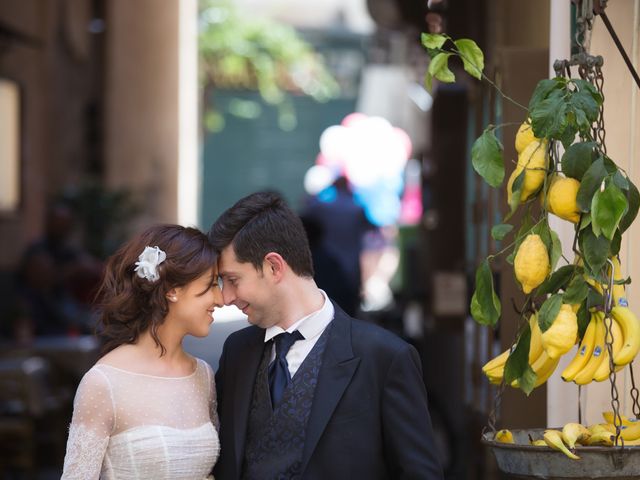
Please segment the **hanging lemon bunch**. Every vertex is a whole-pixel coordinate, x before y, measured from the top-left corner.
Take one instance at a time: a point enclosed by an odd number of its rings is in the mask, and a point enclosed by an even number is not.
[[[512,264],[515,280],[525,296],[517,338],[511,347],[485,364],[482,370],[491,383],[505,383],[529,393],[548,379],[563,356],[578,348],[569,364],[561,373],[563,380],[581,385],[603,380],[632,361],[640,349],[640,323],[629,307],[623,285],[629,282],[621,273],[619,254],[622,236],[636,217],[640,203],[640,192],[624,172],[609,156],[592,129],[601,115],[603,96],[588,80],[559,77],[539,81],[527,106],[523,106],[523,119],[513,140],[517,156],[512,162],[514,166],[506,182],[503,146],[496,134],[502,126],[489,125],[472,146],[471,159],[475,171],[493,188],[502,189],[508,208],[503,221],[492,228],[492,237],[505,245],[501,251],[484,259],[476,270],[475,289],[470,305],[471,314],[478,323],[494,327],[502,315],[502,302],[494,289],[491,263],[497,255],[507,254],[506,261]],[[484,55],[477,45],[470,39],[454,40],[444,34],[423,34],[421,41],[432,59],[424,83],[431,89],[433,81],[454,82],[456,77],[447,65],[452,58],[460,59],[466,72],[495,86],[483,73]],[[574,229],[575,261],[563,259],[560,238],[548,223],[550,214],[571,223]],[[560,433],[550,432],[544,439],[547,445],[566,446]],[[613,308],[605,310],[605,298],[613,296]],[[509,222],[516,211],[522,212],[517,222]],[[608,292],[611,273],[614,277],[613,292]],[[605,341],[610,338],[611,354]],[[505,99],[515,102],[496,89]],[[565,152],[559,155],[559,144]]]

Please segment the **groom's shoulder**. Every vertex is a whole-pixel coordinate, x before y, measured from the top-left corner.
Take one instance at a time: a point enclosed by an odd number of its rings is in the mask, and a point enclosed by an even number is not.
[[[351,333],[351,340],[354,348],[372,349],[378,351],[396,352],[404,349],[411,348],[409,344],[394,333],[371,322],[354,318],[347,315],[343,312],[339,312],[336,317],[341,317],[343,321],[347,321],[350,325]]]
[[[253,325],[243,328],[232,333],[226,338],[225,345],[230,347],[237,348],[247,344],[250,344],[255,342],[259,339],[264,337],[264,330],[256,326]]]

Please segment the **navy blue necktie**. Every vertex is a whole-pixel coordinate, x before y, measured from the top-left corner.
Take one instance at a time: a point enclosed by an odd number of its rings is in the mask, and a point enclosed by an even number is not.
[[[285,389],[291,378],[286,357],[287,352],[296,341],[304,339],[302,334],[297,330],[291,333],[285,332],[278,335],[274,338],[276,355],[275,360],[269,365],[269,381],[272,404],[272,407],[275,408],[282,398]]]

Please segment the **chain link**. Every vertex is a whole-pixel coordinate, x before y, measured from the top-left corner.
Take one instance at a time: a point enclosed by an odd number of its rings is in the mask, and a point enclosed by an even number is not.
[[[503,379],[497,390],[496,395],[494,398],[494,402],[488,418],[488,426],[494,437],[495,437],[496,427],[498,412],[501,407],[502,396],[506,386],[506,384],[503,377]]]
[[[593,0],[581,0],[576,7],[576,25],[575,40],[580,52],[585,52],[590,50],[591,33],[592,29],[594,16],[593,7]]]
[[[631,392],[631,396],[633,401],[632,406],[633,412],[636,419],[640,419],[640,401],[639,399],[640,393],[638,389],[635,384],[633,369],[633,362],[629,363],[631,383],[632,385]]]
[[[606,133],[604,125],[604,94],[603,90],[604,78],[602,71],[601,64],[596,64],[594,69],[595,73],[594,83],[598,92],[602,97],[603,102],[600,107],[599,113],[595,128],[594,137],[598,142],[603,153],[605,156],[607,152],[605,140]]]
[[[617,445],[620,439],[620,435],[622,424],[622,420],[620,414],[620,407],[619,394],[616,381],[616,365],[614,364],[613,345],[612,322],[614,321],[611,315],[613,299],[614,271],[614,266],[612,261],[608,258],[607,262],[609,266],[609,276],[607,284],[607,288],[604,297],[604,309],[605,339],[605,344],[607,351],[609,366],[609,377],[611,393],[611,402],[613,413],[616,434],[615,443]]]

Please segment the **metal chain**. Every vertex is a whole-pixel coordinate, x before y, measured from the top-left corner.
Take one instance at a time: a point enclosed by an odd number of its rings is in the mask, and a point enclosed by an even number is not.
[[[631,392],[631,396],[633,401],[632,406],[633,412],[636,419],[640,419],[640,401],[639,399],[640,393],[638,389],[635,384],[633,369],[633,362],[629,363],[631,383],[632,385]]]
[[[607,262],[609,266],[609,276],[607,284],[607,289],[604,296],[604,309],[605,339],[605,345],[607,350],[609,366],[609,377],[611,392],[611,402],[613,413],[616,436],[614,444],[618,445],[622,424],[622,420],[620,414],[620,407],[619,394],[616,382],[616,365],[614,364],[612,324],[613,320],[611,313],[613,298],[614,272],[614,264],[609,258]]]
[[[606,155],[607,151],[605,141],[606,134],[604,124],[604,94],[603,89],[604,79],[601,67],[602,63],[594,65],[595,74],[594,83],[599,94],[602,96],[603,102],[600,107],[598,118],[594,130],[594,137],[599,144],[603,154]]]
[[[506,386],[503,376],[503,379],[497,390],[496,395],[494,398],[494,403],[489,415],[488,422],[488,426],[494,437],[495,437],[496,427],[496,422],[498,411],[501,406],[502,396]]]
[[[593,7],[593,0],[582,0],[576,7],[576,27],[575,40],[580,52],[585,52],[590,50],[591,33],[592,29],[594,16]]]

